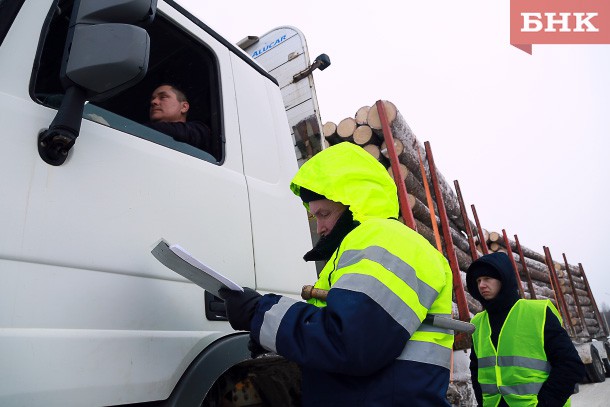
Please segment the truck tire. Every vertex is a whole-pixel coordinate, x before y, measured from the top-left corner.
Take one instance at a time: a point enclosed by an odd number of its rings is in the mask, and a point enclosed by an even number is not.
[[[603,361],[604,366],[605,370],[605,375],[606,377],[610,377],[610,345],[606,342],[604,342],[604,346],[606,353],[607,357],[602,359]]]
[[[604,365],[600,356],[596,348],[591,344],[591,353],[592,363],[585,365],[586,370],[589,380],[593,383],[597,383],[604,382],[606,377],[604,369]]]
[[[296,407],[301,406],[301,375],[299,366],[271,353],[237,365],[224,373],[211,388],[201,406],[201,407],[248,406],[256,407],[269,406]]]

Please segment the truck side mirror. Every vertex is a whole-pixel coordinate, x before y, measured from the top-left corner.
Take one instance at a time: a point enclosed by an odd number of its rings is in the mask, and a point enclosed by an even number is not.
[[[75,0],[64,50],[60,75],[62,85],[66,91],[59,109],[49,128],[38,135],[38,148],[41,158],[49,164],[58,166],[64,163],[79,134],[84,105],[87,100],[101,100],[114,95],[138,83],[146,74],[149,59],[150,41],[148,34],[143,28],[132,25],[152,22],[156,12],[156,0]]]
[[[327,68],[331,64],[330,59],[327,54],[320,54],[308,68],[298,73],[293,76],[293,83],[295,83],[310,75],[315,69],[319,69],[321,71]]]

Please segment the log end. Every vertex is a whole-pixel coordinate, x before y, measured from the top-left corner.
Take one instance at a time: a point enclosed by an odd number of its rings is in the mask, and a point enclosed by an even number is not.
[[[354,116],[357,124],[359,125],[363,125],[368,124],[367,121],[368,113],[370,109],[370,106],[361,106],[356,112]]]
[[[343,139],[347,139],[351,137],[356,129],[357,125],[354,118],[349,117],[340,121],[337,127],[336,133]]]
[[[367,123],[372,129],[377,130],[382,128],[378,110],[375,103],[369,110],[367,117]],[[382,102],[385,109],[387,118],[389,123],[391,123],[396,119],[397,113],[397,108],[393,103],[389,101],[383,100]]]

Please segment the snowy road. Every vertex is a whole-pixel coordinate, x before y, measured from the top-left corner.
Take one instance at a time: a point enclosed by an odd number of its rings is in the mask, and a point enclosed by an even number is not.
[[[606,407],[610,405],[610,378],[605,381],[606,382],[590,384],[581,384],[579,393],[572,396],[572,407]]]

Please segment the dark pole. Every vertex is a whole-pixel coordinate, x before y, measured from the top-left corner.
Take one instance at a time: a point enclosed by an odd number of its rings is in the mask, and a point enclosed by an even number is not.
[[[528,285],[530,291],[530,295],[531,299],[537,299],[536,295],[531,277],[531,276],[528,269],[522,249],[518,239],[518,236],[515,234],[514,236],[517,250],[520,257],[520,261],[527,279]]]
[[[602,318],[591,290],[590,286],[583,267],[581,263],[579,263],[579,268],[581,272],[589,297],[591,300],[596,317],[600,326],[604,332],[606,336],[610,335],[609,330],[607,324],[603,318]]]
[[[580,320],[583,333],[585,333],[589,336],[591,336],[586,325],[584,316],[578,295],[576,291],[572,275],[569,268],[569,264],[566,257],[565,253],[562,253],[570,286],[574,299],[577,309]]]
[[[475,244],[471,227],[470,226],[470,222],[467,215],[465,207],[458,180],[454,180],[454,183],[458,200],[460,207],[461,214],[465,227],[472,259],[473,261],[477,259],[478,255]]]
[[[502,229],[503,237],[508,254],[508,256],[511,262],[518,283],[518,287],[521,298],[525,298],[524,290],[523,290],[521,278],[519,274],[516,262],[515,262],[513,254],[505,229]]]
[[[382,101],[378,100],[376,104],[382,127],[382,129],[387,148],[388,156],[390,160],[392,171],[397,188],[401,213],[407,226],[416,231],[417,229],[413,215],[407,199],[407,192],[405,184],[401,179],[398,161],[398,157],[395,150],[393,137],[387,118],[385,108]]]
[[[449,230],[448,218],[443,198],[441,193],[433,157],[429,142],[425,141],[425,146],[428,163],[433,186],[437,201],[437,205],[445,242],[448,260],[452,270],[453,276],[453,286],[459,313],[459,319],[466,322],[470,321],[470,315],[461,278],[460,272],[451,234]]]
[[[572,338],[574,335],[574,330],[571,319],[568,307],[565,298],[561,289],[557,275],[554,268],[554,263],[550,251],[548,247],[545,246],[543,247],[547,264],[552,282],[553,282],[555,298],[559,308],[563,310],[564,316],[564,322],[566,319],[568,324],[563,324],[568,327],[568,332]]]
[[[486,241],[484,237],[482,229],[479,220],[474,203],[471,207],[477,228],[478,232],[479,240],[481,244],[481,249],[484,255],[490,254],[489,253]]]
[[[433,199],[431,195],[430,187],[428,181],[427,176],[419,148],[417,148],[418,155],[421,175],[424,186],[427,201],[430,214],[431,222],[433,229],[435,240],[437,246],[437,250],[442,253],[442,244],[435,213]]]

